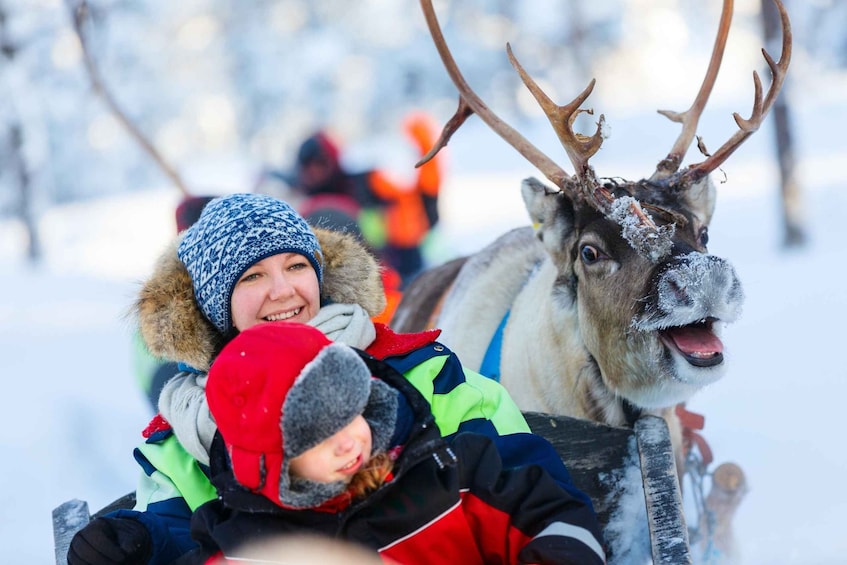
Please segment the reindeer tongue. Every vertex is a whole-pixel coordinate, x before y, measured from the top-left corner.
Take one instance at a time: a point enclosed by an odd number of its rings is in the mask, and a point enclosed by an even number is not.
[[[720,355],[723,349],[723,345],[719,338],[712,332],[710,328],[704,325],[690,325],[688,326],[671,328],[665,331],[666,335],[672,339],[677,348],[683,353],[689,356],[700,357],[709,357]]]

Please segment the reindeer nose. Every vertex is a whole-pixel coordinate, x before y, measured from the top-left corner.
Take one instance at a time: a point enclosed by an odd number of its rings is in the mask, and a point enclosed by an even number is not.
[[[666,296],[678,305],[689,305],[692,301],[686,291],[688,284],[676,271],[668,271],[662,280],[662,295]]]
[[[737,317],[743,300],[743,292],[740,281],[732,265],[727,261],[719,257],[694,252],[679,258],[667,267],[659,280],[659,306],[665,313],[680,308],[690,308],[702,311],[705,317],[709,316],[731,321]]]

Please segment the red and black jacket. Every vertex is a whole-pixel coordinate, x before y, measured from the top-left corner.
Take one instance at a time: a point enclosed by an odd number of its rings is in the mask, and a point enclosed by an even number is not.
[[[235,551],[249,541],[259,543],[280,535],[298,532],[315,533],[354,542],[377,551],[385,559],[404,564],[460,563],[465,564],[510,563],[600,564],[605,562],[599,527],[591,505],[579,491],[570,492],[538,465],[528,465],[504,470],[499,450],[514,448],[537,449],[544,439],[529,433],[499,437],[498,443],[483,435],[461,432],[448,441],[442,438],[431,414],[429,404],[405,378],[383,362],[362,354],[374,374],[398,390],[401,406],[395,438],[403,447],[394,469],[394,478],[366,498],[334,512],[324,509],[286,510],[262,496],[249,492],[234,481],[222,441],[216,440],[211,453],[212,481],[218,489],[219,498],[200,507],[192,518],[192,536],[201,544],[196,563],[221,555],[237,558]],[[504,446],[499,443],[518,442],[523,446]]]

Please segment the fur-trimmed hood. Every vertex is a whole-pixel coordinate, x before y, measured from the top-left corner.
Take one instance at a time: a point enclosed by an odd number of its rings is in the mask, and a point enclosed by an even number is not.
[[[185,363],[199,370],[207,371],[216,352],[222,344],[224,336],[205,318],[195,300],[192,282],[188,272],[175,252],[182,236],[178,236],[157,260],[153,273],[143,284],[132,311],[137,319],[142,338],[151,354],[166,360]],[[386,304],[380,269],[375,259],[353,235],[313,227],[324,255],[324,274],[321,292],[322,303],[358,303],[372,316],[379,314]]]

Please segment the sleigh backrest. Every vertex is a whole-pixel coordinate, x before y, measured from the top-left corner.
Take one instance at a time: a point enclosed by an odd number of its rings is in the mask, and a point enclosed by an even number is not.
[[[525,411],[525,416],[533,432],[546,438],[554,447],[568,468],[575,485],[591,498],[604,533],[608,563],[663,563],[686,564],[692,560],[673,451],[667,425],[663,419],[655,416],[643,416],[637,420],[633,428],[613,427],[586,420],[564,416]]]

